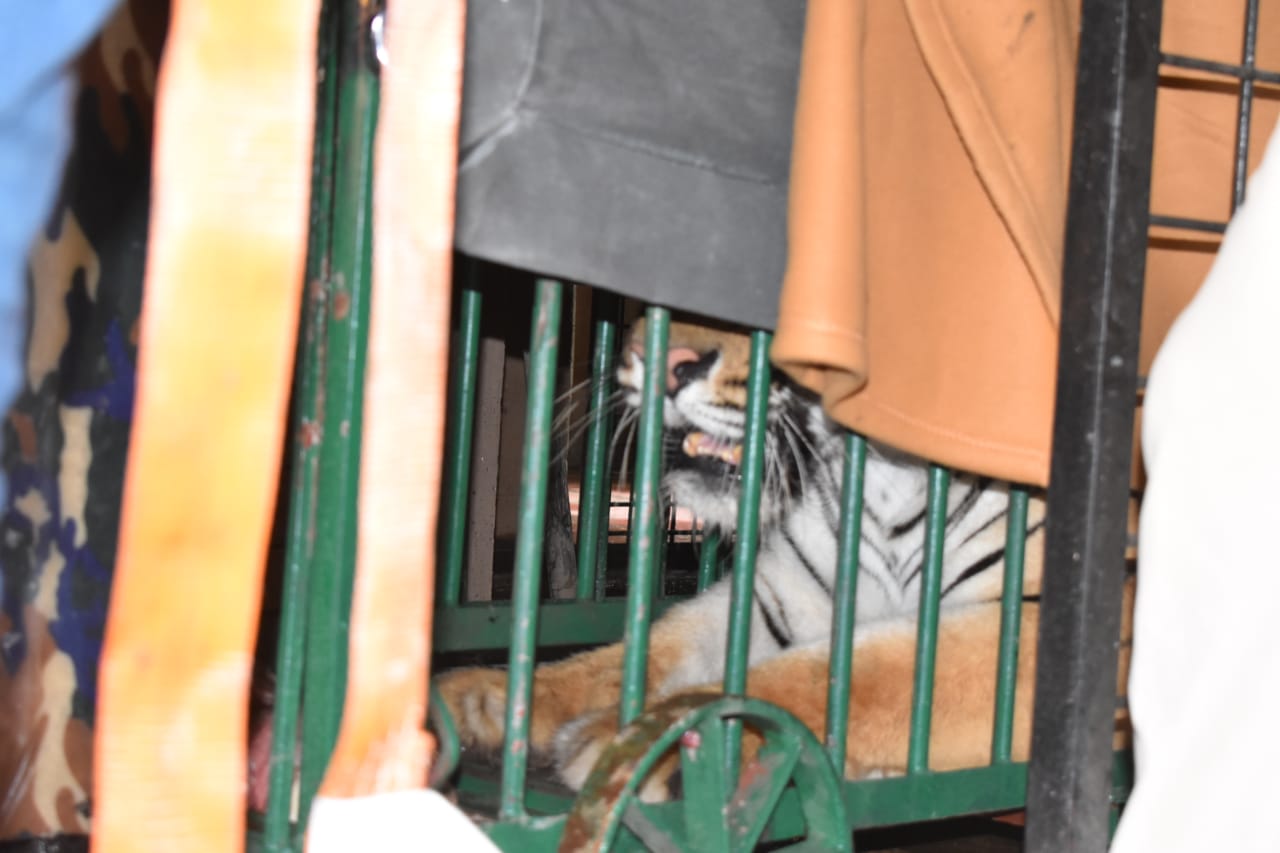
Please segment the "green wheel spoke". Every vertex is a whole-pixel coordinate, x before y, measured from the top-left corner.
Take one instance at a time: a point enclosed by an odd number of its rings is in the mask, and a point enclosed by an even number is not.
[[[697,850],[728,850],[729,832],[724,819],[724,809],[729,797],[729,790],[724,771],[725,725],[720,717],[711,717],[681,736],[680,742],[684,819],[691,847]]]
[[[743,770],[743,783],[733,797],[728,810],[728,821],[734,849],[749,850],[754,848],[775,810],[784,790],[791,781],[803,747],[803,740],[783,736],[775,743],[770,743],[752,763]]]
[[[683,853],[687,848],[666,829],[650,817],[644,804],[633,800],[627,807],[622,817],[622,825],[639,839],[647,851],[654,853]],[[701,850],[712,849],[699,846],[691,849]]]
[[[795,786],[804,826],[802,842],[784,849],[852,852],[852,836],[844,806],[840,782],[816,737],[791,713],[761,700],[741,697],[683,696],[659,702],[622,730],[594,765],[566,820],[559,845],[560,853],[636,849],[637,842],[654,851],[680,850],[713,853],[755,849],[789,786]],[[647,775],[660,766],[673,748],[680,751],[685,802],[680,806],[646,805],[637,800]],[[725,761],[725,738],[731,729],[745,725],[765,740],[757,758],[742,770],[743,783],[727,798],[730,785]]]

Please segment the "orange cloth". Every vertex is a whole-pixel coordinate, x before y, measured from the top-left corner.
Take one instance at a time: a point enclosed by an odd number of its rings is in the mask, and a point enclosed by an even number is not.
[[[95,738],[92,848],[97,853],[155,850],[219,853],[244,849],[248,695],[266,555],[276,501],[306,252],[314,113],[318,0],[270,3],[182,1],[175,3],[157,88],[153,191],[135,405],[115,573],[100,669]]]
[[[776,363],[821,395],[833,418],[871,437],[949,465],[1039,485],[1047,483],[1057,355],[1057,327],[1070,150],[1078,0],[994,0],[986,2],[810,0],[797,108],[789,223],[790,254],[772,355]],[[1237,86],[1223,79],[1165,68],[1158,104],[1152,206],[1158,213],[1224,221],[1229,213]],[[1141,364],[1144,374],[1169,324],[1202,280],[1219,241],[1190,233],[1154,237],[1149,255]],[[1231,62],[1240,60],[1244,1],[1168,0],[1164,14],[1163,49]],[[1255,163],[1278,113],[1274,93],[1259,88],[1250,161]],[[1259,35],[1259,65],[1280,56],[1280,26],[1264,16]]]

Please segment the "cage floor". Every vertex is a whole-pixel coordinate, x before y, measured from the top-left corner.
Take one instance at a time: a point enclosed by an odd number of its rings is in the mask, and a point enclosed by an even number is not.
[[[967,817],[928,823],[855,832],[856,849],[865,853],[1016,853],[1022,850],[1022,826],[988,817]],[[491,822],[496,812],[496,795],[502,771],[497,763],[469,756],[460,767],[460,778],[466,780],[456,788],[457,805],[476,822]],[[530,766],[527,781],[527,805],[531,812],[545,814],[568,810],[574,793],[557,781],[549,769]]]

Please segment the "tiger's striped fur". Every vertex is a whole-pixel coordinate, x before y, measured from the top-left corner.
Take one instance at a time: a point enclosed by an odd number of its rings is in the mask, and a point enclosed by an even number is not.
[[[748,692],[786,707],[819,734],[823,731],[844,439],[813,398],[779,377],[770,387],[764,490],[749,653]],[[915,647],[915,620],[923,555],[927,469],[918,459],[870,444],[866,469],[847,774],[894,773],[905,768]],[[990,758],[1008,486],[970,475],[955,476],[948,499],[931,760],[934,769],[977,766]],[[665,488],[673,500],[731,535],[736,523],[749,342],[741,333],[672,322],[664,406]],[[553,760],[564,782],[577,788],[616,728],[622,646],[615,644],[536,668],[530,747]],[[729,578],[672,609],[652,625],[647,687],[650,702],[684,692],[715,692],[723,676],[729,607]],[[444,674],[439,684],[468,747],[493,750],[501,743],[506,674],[494,669],[470,669]],[[1043,501],[1031,499],[1015,728],[1015,755],[1025,755],[1028,742],[1042,547]],[[633,327],[617,374],[633,413],[644,377],[642,321]],[[658,778],[644,789],[648,798],[665,797],[664,779]]]

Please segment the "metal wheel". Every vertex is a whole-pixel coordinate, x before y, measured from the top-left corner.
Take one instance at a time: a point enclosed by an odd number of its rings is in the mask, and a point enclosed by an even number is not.
[[[792,851],[852,851],[852,836],[843,808],[840,781],[815,737],[793,715],[761,700],[726,697],[694,697],[660,703],[622,730],[597,762],[569,814],[559,850],[563,853],[606,850],[634,846],[653,851],[693,851],[713,853],[754,850],[786,790],[793,785],[803,821],[802,839],[780,849]],[[647,807],[635,796],[648,773],[678,743],[683,798],[671,804]],[[761,735],[765,741],[754,758],[743,765],[736,787],[729,782],[726,766],[727,732],[741,723]]]

